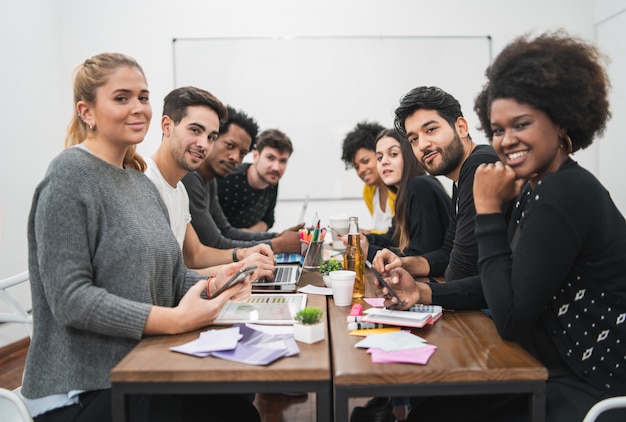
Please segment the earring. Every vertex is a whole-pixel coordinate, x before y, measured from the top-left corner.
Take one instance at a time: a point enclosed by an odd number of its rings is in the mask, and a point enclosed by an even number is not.
[[[93,123],[90,123],[89,126],[90,131],[93,131],[94,130],[94,126]]]
[[[561,138],[564,142],[565,143],[560,145],[566,151],[568,155],[572,153],[573,149],[573,146],[572,141],[569,135],[565,133]]]

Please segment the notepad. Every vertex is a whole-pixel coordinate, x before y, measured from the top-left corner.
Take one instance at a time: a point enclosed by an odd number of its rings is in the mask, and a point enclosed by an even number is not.
[[[294,293],[292,294],[254,294],[245,302],[239,302],[227,301],[214,323],[215,324],[253,323],[270,324],[279,324],[288,325],[294,323],[294,314],[305,307],[306,301],[306,294]]]
[[[362,322],[369,322],[408,327],[421,328],[427,324],[431,324],[441,317],[442,313],[442,307],[435,305],[431,305],[426,312],[412,311],[403,311],[386,309],[374,308],[368,309],[367,315],[362,318]]]

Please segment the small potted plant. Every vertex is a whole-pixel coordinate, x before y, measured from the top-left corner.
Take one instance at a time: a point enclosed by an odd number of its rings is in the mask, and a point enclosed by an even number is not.
[[[319,270],[322,275],[326,287],[331,287],[330,272],[339,270],[343,270],[343,264],[339,261],[335,259],[331,258],[331,259],[324,261],[320,267]]]
[[[295,322],[294,327],[294,336],[297,341],[311,344],[324,339],[324,326],[321,321],[322,313],[321,309],[313,307],[305,307],[305,308],[297,312],[294,317]]]

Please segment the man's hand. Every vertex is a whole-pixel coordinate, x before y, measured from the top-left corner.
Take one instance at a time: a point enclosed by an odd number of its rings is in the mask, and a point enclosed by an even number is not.
[[[405,310],[410,308],[413,304],[430,304],[432,299],[432,292],[428,283],[419,282],[415,281],[412,275],[402,268],[397,268],[390,271],[389,277],[384,278],[396,294],[401,298],[402,302],[400,305],[396,298],[390,296],[387,288],[382,286],[377,280],[373,280],[376,287],[376,296],[385,298],[385,306],[392,308]]]
[[[238,256],[240,260],[242,260],[251,255],[258,253],[266,256],[275,262],[275,258],[274,253],[269,245],[265,244],[259,244],[252,247],[246,248],[239,248],[238,252]]]
[[[279,233],[278,233],[276,237],[280,236],[286,232],[297,232],[302,229],[303,229],[305,225],[304,223],[300,223],[300,224],[290,227]]]
[[[271,242],[274,253],[301,253],[300,236],[299,231],[284,231],[278,236],[272,239]]]
[[[399,256],[398,256],[390,250],[385,248],[378,251],[377,252],[374,259],[372,263],[375,269],[382,275],[386,275],[393,269],[402,267],[402,262]]]
[[[275,260],[273,254],[271,258],[267,256],[260,253],[254,253],[247,256],[239,262],[243,262],[245,267],[255,265],[257,266],[256,270],[251,274],[250,279],[253,280],[263,277],[272,281],[274,277],[275,265]],[[267,247],[269,249],[268,245],[262,245]]]

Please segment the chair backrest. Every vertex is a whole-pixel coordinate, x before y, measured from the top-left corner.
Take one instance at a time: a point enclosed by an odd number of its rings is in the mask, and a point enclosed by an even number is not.
[[[619,408],[626,408],[626,396],[619,396],[615,397],[604,399],[596,403],[587,413],[582,422],[594,422],[598,416],[608,410]]]
[[[21,273],[5,279],[0,280],[0,300],[7,304],[11,311],[12,312],[4,312],[0,313],[0,322],[5,322],[22,323],[26,328],[30,337],[32,337],[32,318],[19,303],[7,290],[10,287],[29,281],[29,273],[27,271]]]
[[[33,420],[26,406],[19,395],[9,389],[0,388],[0,420],[7,422],[32,422]]]

